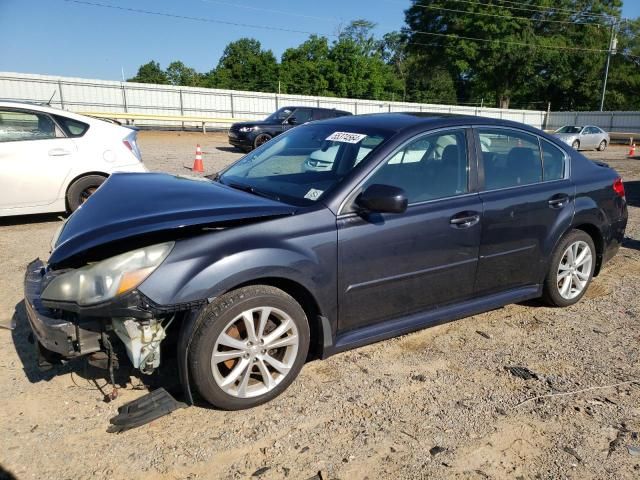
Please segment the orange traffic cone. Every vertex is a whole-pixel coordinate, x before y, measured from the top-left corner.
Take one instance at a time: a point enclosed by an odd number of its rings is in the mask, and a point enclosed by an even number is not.
[[[635,155],[635,151],[636,145],[634,144],[636,143],[632,144],[630,149],[629,152],[628,157],[634,157]]]
[[[202,157],[202,153],[201,148],[199,144],[197,144],[195,158],[193,166],[192,171],[200,173],[204,172]]]

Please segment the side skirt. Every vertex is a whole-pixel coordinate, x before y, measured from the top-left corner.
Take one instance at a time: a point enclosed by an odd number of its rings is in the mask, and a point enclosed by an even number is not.
[[[542,293],[542,285],[532,285],[477,298],[460,303],[441,307],[427,312],[422,312],[392,320],[369,325],[338,335],[333,346],[325,346],[322,358],[326,358],[337,353],[373,343],[402,335],[422,329],[445,323],[501,307],[506,305],[540,297]]]

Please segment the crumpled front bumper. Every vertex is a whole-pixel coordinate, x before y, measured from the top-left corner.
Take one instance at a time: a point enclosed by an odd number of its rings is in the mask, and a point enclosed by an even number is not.
[[[38,341],[45,349],[58,354],[66,358],[71,358],[95,352],[101,350],[101,340],[103,329],[102,322],[95,320],[87,322],[75,322],[65,317],[59,312],[52,311],[42,305],[41,296],[45,275],[45,265],[40,259],[36,259],[28,265],[25,275],[24,284],[25,306],[29,323],[34,334]]]

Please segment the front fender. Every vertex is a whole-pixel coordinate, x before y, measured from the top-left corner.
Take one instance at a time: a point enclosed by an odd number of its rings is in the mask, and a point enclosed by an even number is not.
[[[205,298],[210,301],[214,298],[244,283],[257,281],[262,278],[279,278],[288,280],[298,283],[310,291],[314,291],[317,284],[323,284],[331,280],[327,271],[323,269],[317,256],[311,251],[303,252],[282,248],[256,248],[251,250],[241,251],[221,259],[200,271],[183,285],[181,289],[176,292],[174,299],[175,303],[181,303],[188,298]]]
[[[323,315],[334,319],[337,290],[336,284],[337,240],[335,215],[323,206],[317,210],[257,223],[237,226],[177,241],[173,250],[165,262],[139,287],[139,291],[161,307],[213,299],[239,285],[265,278],[280,278],[297,283],[313,294]]]

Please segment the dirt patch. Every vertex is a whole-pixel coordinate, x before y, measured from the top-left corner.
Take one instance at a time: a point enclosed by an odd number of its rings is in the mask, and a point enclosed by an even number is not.
[[[640,386],[633,384],[521,403],[529,398],[640,379],[640,204],[631,199],[628,238],[615,259],[604,269],[580,304],[567,309],[550,309],[535,302],[509,306],[438,327],[355,350],[306,365],[298,379],[279,399],[244,412],[223,412],[197,406],[181,410],[141,428],[118,435],[105,433],[108,421],[120,405],[145,393],[129,383],[115,402],[104,403],[92,380],[104,383],[105,379],[84,370],[83,364],[71,364],[43,374],[36,369],[33,348],[28,342],[22,300],[22,277],[26,264],[36,256],[47,258],[51,236],[60,222],[55,215],[0,221],[0,315],[6,322],[17,312],[19,324],[15,332],[0,329],[0,465],[20,478],[225,479],[249,478],[274,479],[324,478],[339,479],[416,478],[559,478],[636,479],[640,473],[640,458],[629,453],[626,446],[640,446]],[[140,132],[140,143],[146,164],[153,170],[184,174],[193,161],[197,142],[203,147],[205,168],[210,174],[241,155],[230,148],[223,134]],[[613,147],[602,153],[588,154],[619,169],[630,188],[629,199],[640,198],[640,161],[625,159],[626,149]],[[526,380],[512,375],[505,366],[526,367],[537,376]]]

